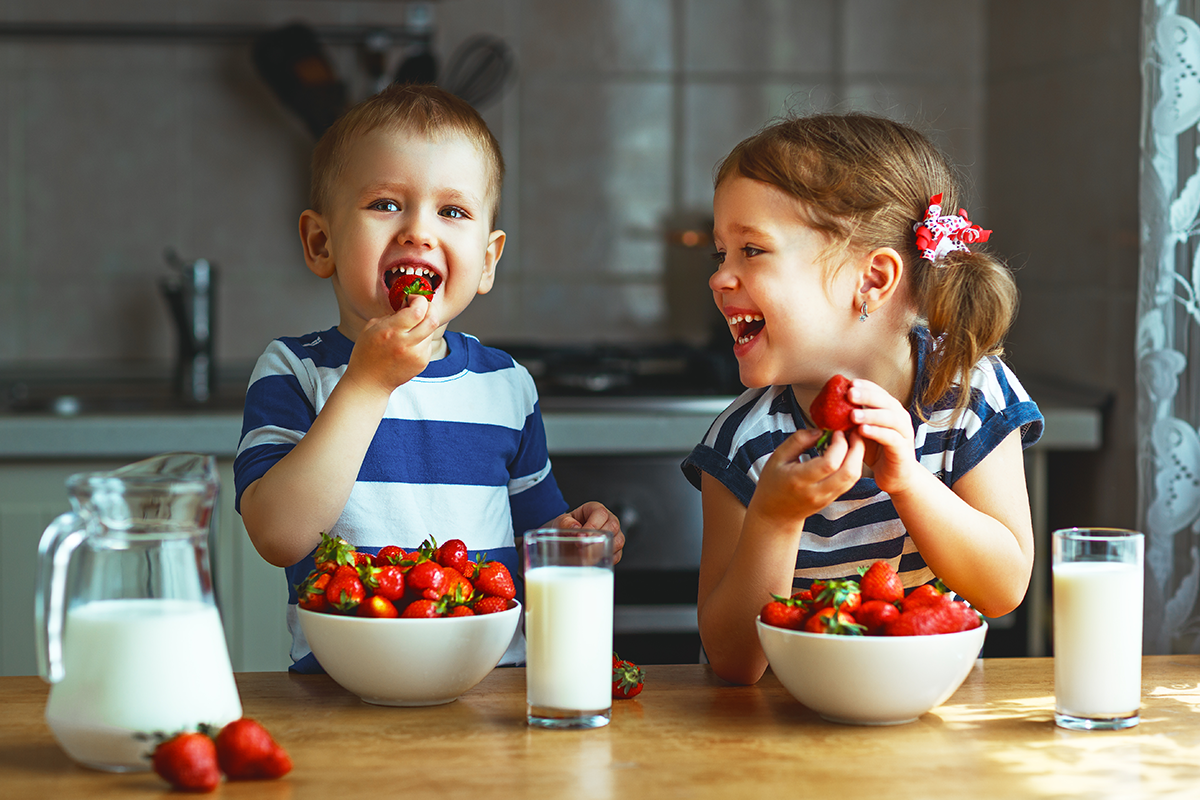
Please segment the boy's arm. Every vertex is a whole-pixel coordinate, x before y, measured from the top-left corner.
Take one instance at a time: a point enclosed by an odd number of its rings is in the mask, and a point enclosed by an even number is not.
[[[309,554],[340,517],[353,488],[365,456],[386,409],[392,391],[423,371],[432,357],[431,335],[439,326],[423,297],[395,314],[370,321],[357,337],[347,368],[307,432],[292,450],[243,491],[240,504],[244,524],[255,548],[266,561],[277,566],[290,566]]]

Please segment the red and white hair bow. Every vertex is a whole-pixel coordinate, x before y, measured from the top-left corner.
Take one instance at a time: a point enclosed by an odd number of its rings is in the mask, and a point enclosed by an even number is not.
[[[986,242],[992,232],[970,222],[965,210],[960,209],[957,215],[941,216],[941,202],[944,194],[940,193],[931,197],[924,219],[913,226],[916,236],[916,244],[921,256],[935,263],[953,250],[970,252],[967,243]]]

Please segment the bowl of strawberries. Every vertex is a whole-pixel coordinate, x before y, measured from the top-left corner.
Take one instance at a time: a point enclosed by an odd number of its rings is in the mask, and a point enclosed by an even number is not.
[[[451,702],[481,681],[499,662],[515,636],[521,613],[511,575],[503,564],[484,557],[470,562],[463,542],[452,538],[439,546],[429,539],[412,552],[391,545],[374,554],[357,551],[342,540],[325,536],[315,556],[316,567],[299,586],[299,622],[314,656],[333,680],[368,703],[395,706],[425,706]]]
[[[812,588],[788,597],[777,596],[764,606],[756,622],[759,639],[772,670],[793,697],[828,721],[865,725],[892,725],[910,722],[949,699],[967,677],[982,649],[988,627],[979,614],[963,601],[956,599],[937,582],[906,591],[889,563],[880,561],[864,570],[859,580],[815,581]]]

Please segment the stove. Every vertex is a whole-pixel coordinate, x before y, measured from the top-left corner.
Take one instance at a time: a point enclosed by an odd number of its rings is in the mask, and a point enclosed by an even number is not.
[[[589,500],[599,500],[620,517],[626,541],[621,562],[614,568],[615,590],[614,645],[618,653],[639,663],[697,663],[700,651],[695,605],[701,552],[702,516],[700,493],[684,479],[679,465],[691,449],[595,454],[551,454],[555,479],[572,509]],[[717,400],[741,393],[736,360],[727,344],[719,349],[673,343],[642,345],[552,346],[519,344],[494,344],[528,368],[537,385],[543,414],[595,411],[611,411],[654,416],[671,414],[673,409],[705,397]]]

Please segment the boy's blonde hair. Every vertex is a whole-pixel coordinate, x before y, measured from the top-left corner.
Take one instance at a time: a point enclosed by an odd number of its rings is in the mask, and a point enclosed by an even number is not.
[[[903,257],[909,290],[918,316],[937,341],[925,379],[919,378],[915,399],[922,417],[958,383],[966,385],[971,368],[985,355],[1002,355],[1004,338],[1017,312],[1016,282],[1004,264],[976,244],[970,244],[971,252],[952,251],[935,265],[919,255],[913,225],[923,219],[931,197],[943,192],[942,208],[953,214],[962,204],[962,194],[945,156],[924,136],[906,125],[866,114],[823,114],[789,119],[773,124],[738,144],[716,169],[715,185],[735,175],[768,183],[797,198],[806,221],[829,238],[828,252],[867,252],[880,247],[892,247]],[[969,400],[968,393],[959,392],[954,406],[961,410]],[[827,264],[845,263],[832,257]]]
[[[467,102],[436,86],[423,84],[392,84],[375,95],[349,109],[323,135],[314,148],[311,165],[310,207],[318,213],[326,215],[334,186],[347,160],[350,148],[360,136],[377,129],[411,132],[435,139],[450,135],[462,136],[480,151],[486,171],[486,186],[491,207],[490,226],[495,228],[504,173],[504,161],[497,141],[477,111]]]

